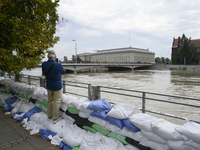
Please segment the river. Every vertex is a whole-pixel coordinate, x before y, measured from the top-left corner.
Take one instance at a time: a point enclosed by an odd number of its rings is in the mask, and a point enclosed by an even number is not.
[[[117,87],[125,89],[130,89],[149,92],[159,93],[163,94],[183,96],[187,97],[191,97],[200,99],[200,93],[199,95],[200,85],[200,70],[190,69],[188,70],[139,70],[129,71],[95,72],[91,72],[72,74],[68,74],[62,75],[62,79],[65,79],[69,81],[73,81],[89,83],[96,86],[100,86]],[[146,109],[172,114],[179,116],[185,117],[191,119],[200,120],[199,116],[200,114],[200,108],[193,108],[185,106],[180,106],[176,105],[152,101],[146,101]],[[141,99],[131,97],[119,96],[108,94],[102,94],[101,97],[108,100],[113,102],[122,103],[130,105],[134,105],[136,101],[141,107],[142,103],[141,104]],[[172,98],[163,98],[161,99],[181,102],[185,102],[189,104],[194,104],[200,106],[200,102],[189,100],[178,99]],[[29,72],[25,70],[22,72],[25,74],[32,75],[41,76],[41,68],[37,68]],[[67,86],[67,91],[71,91],[87,95],[87,91],[83,92],[79,89],[75,89]],[[161,117],[169,120],[168,118],[161,116],[156,117]],[[172,119],[169,121],[178,122]],[[126,93],[125,91],[121,93]]]

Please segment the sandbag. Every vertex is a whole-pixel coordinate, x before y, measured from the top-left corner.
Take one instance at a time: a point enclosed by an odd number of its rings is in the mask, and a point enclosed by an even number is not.
[[[73,107],[77,108],[78,110],[80,106],[85,102],[92,102],[87,98],[81,98],[77,100],[75,100],[70,102],[70,105],[73,105]]]
[[[128,143],[125,139],[126,137],[122,135],[118,134],[114,132],[112,132],[107,135],[108,136],[118,140],[119,141],[125,145],[129,144]]]
[[[84,102],[80,105],[78,109],[81,111],[88,113],[92,113],[93,111],[94,110],[87,109],[88,105],[92,102],[91,101],[87,101],[85,102]]]
[[[94,117],[96,117],[104,120],[108,120],[107,115],[107,113],[103,111],[99,112],[95,111],[93,111],[90,115]]]
[[[133,114],[134,110],[134,109],[138,109],[137,113],[138,111],[139,113],[139,108],[135,108],[134,106],[130,106],[119,103],[118,103],[113,106],[115,107],[112,107],[112,108],[108,113],[107,115],[113,117],[113,118],[122,119],[126,119],[128,118]]]
[[[107,137],[102,135],[101,138],[101,139],[97,146],[96,150],[116,150],[118,145],[118,143],[117,143],[113,140]],[[98,134],[98,133],[99,132],[95,133]]]
[[[101,111],[99,112],[104,111],[106,112],[110,111],[111,107],[110,102],[104,99],[100,99],[93,101],[88,105],[87,109],[95,110],[96,111]]]
[[[71,117],[72,118],[76,121],[79,117],[79,115],[77,114],[73,114],[71,113],[67,110],[65,113],[66,115]],[[68,117],[68,119],[69,119],[69,118]]]
[[[60,144],[60,148],[61,148],[65,150],[72,150],[72,148],[66,144],[61,141]]]
[[[30,122],[31,121],[37,122],[41,124],[46,128],[47,124],[49,123],[47,119],[48,119],[47,114],[44,112],[39,112],[41,113],[37,113],[33,114],[30,118]]]
[[[173,141],[169,140],[168,139],[167,144],[170,149],[177,150],[197,150],[187,145],[183,145],[184,141],[183,140],[177,141]]]
[[[200,124],[194,122],[188,121],[188,122],[184,124],[181,126],[176,127],[175,130],[179,132],[179,133],[200,144]]]
[[[70,95],[63,94],[62,97],[62,102],[64,103],[69,107],[75,107],[70,103],[77,100],[78,98],[74,96]]]
[[[102,128],[101,126],[97,124],[94,124],[91,126],[99,132],[106,136],[110,133],[110,131]]]
[[[89,121],[88,119],[79,117],[76,121],[75,123],[78,127],[82,128],[84,126],[93,127],[91,126],[95,123]]]
[[[100,141],[101,137],[99,134],[95,134],[90,132],[87,132],[86,135],[85,135],[83,140],[80,146],[79,150],[96,150],[97,145]]]
[[[64,111],[61,115],[63,119],[67,122],[71,122],[73,124],[76,120],[70,116],[66,115]],[[77,116],[77,118],[78,118],[78,117]]]
[[[161,144],[153,141],[147,138],[143,138],[141,142],[140,140],[140,144],[147,147],[153,148],[155,150],[170,150],[170,148],[165,144]]]
[[[109,116],[107,116],[109,122],[110,122],[115,125],[121,129],[124,127],[123,121],[119,119],[114,118]]]
[[[106,125],[107,121],[100,119],[96,117],[91,116],[87,119],[90,121],[94,123],[98,124],[103,127]]]
[[[105,121],[105,126],[103,126],[100,124],[102,128],[113,132],[117,132],[121,130],[120,128],[113,124],[108,121]],[[97,124],[98,124],[98,123],[97,122]]]
[[[149,139],[154,141],[158,143],[165,144],[167,143],[167,140],[164,139],[158,135],[154,132],[147,132],[143,130],[141,130],[141,131],[145,137],[147,137]]]
[[[79,114],[79,110],[77,108],[73,107],[68,107],[67,111],[68,109],[68,113],[69,112],[72,114]]]
[[[119,141],[118,140],[111,137],[109,137],[110,139],[114,141],[118,144],[116,150],[127,150],[127,148],[123,145],[125,144],[123,144]]]
[[[81,145],[82,142],[85,135],[86,135],[86,131],[82,129],[75,125],[71,127],[69,131],[68,129],[68,131],[63,138],[63,142],[67,144],[68,145],[73,148],[74,147]]]
[[[139,141],[145,136],[140,132],[142,131],[134,132],[130,131],[128,128],[124,127],[124,128],[117,132],[115,133],[117,133],[130,138],[137,141]]]
[[[47,129],[55,133],[60,137],[64,137],[65,135],[66,134],[67,134],[69,126],[73,124],[70,124],[68,123],[63,119],[59,121],[55,124],[54,125],[52,120],[48,121],[48,124],[46,126]]]
[[[35,107],[31,109],[25,113],[22,117],[16,119],[21,122],[23,121],[23,119],[27,118],[29,122],[29,118],[35,113],[38,113],[42,111],[42,110],[36,107]]]
[[[90,113],[85,112],[81,111],[80,110],[78,115],[83,118],[89,118],[90,114]]]
[[[196,142],[189,140],[187,141],[186,141],[182,144],[188,146],[189,146],[195,149],[196,150],[200,150],[200,144]]]
[[[141,150],[137,148],[138,147],[133,146],[130,144],[129,144],[125,146],[127,150]]]
[[[158,119],[152,123],[151,124],[153,131],[159,135],[161,137],[167,140],[181,140],[183,139],[182,135],[175,130],[175,128],[179,127],[179,125],[174,124],[163,119]]]
[[[142,129],[148,132],[153,132],[152,128],[151,127],[151,123],[155,121],[156,119],[157,121],[157,118],[149,115],[148,114],[140,113],[136,113],[138,114],[133,114],[133,115],[129,117],[130,122],[134,125],[140,129]]]
[[[136,127],[136,126],[131,123],[129,119],[124,119],[122,120],[124,125],[131,131],[136,132],[140,131],[140,129]]]

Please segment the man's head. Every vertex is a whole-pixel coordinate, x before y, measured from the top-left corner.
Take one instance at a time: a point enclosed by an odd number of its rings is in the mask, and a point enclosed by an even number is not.
[[[56,54],[54,50],[50,50],[48,53],[48,58],[51,59],[55,60],[56,58]]]

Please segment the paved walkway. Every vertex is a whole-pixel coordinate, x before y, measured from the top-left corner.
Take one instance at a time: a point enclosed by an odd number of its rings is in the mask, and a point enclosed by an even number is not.
[[[4,108],[0,106],[0,150],[47,150],[51,149],[55,150],[59,150],[61,149],[57,146],[55,146],[51,145],[50,141],[46,140],[41,138],[40,135],[30,135],[29,132],[24,129],[21,123],[16,121],[12,118],[10,118],[10,115],[5,115],[5,113],[3,109]]]

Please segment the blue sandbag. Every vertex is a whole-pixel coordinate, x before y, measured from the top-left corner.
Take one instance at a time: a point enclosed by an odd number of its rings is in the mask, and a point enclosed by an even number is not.
[[[7,106],[3,108],[6,112],[9,111],[13,111],[11,110],[15,107],[11,107],[10,105]]]
[[[108,119],[110,123],[114,124],[115,125],[121,129],[125,126],[124,125],[122,121],[122,120],[114,118],[110,116],[107,116]]]
[[[103,111],[107,112],[110,111],[111,107],[110,102],[106,101],[108,100],[102,99],[98,99],[100,100],[96,100],[92,102],[88,105],[87,109],[95,110],[96,111],[101,111],[99,112]]]
[[[46,139],[48,139],[48,136],[51,135],[52,135],[53,138],[56,134],[56,133],[50,131],[50,130],[41,129],[38,131],[42,134],[41,138]]]
[[[107,113],[103,111],[99,112],[95,111],[93,112],[89,115],[96,117],[107,121],[108,120],[107,115]]]
[[[72,150],[72,148],[66,144],[61,141],[60,144],[60,148],[63,148],[65,150]]]
[[[140,129],[136,127],[136,126],[131,123],[129,119],[125,119],[123,120],[122,120],[125,126],[131,131],[136,132],[140,131]]]
[[[5,103],[8,105],[10,105],[14,103],[18,98],[15,96],[14,97],[8,98],[5,100]]]
[[[14,91],[12,93],[15,95],[17,95],[20,94]]]
[[[18,112],[18,111],[12,115],[11,114],[11,118],[15,118],[14,117],[17,113],[19,115],[23,112]]]
[[[22,119],[28,118],[28,122],[29,120],[29,119],[33,114],[41,112],[42,110],[37,107],[35,107],[31,109],[27,112],[21,117],[17,118],[18,121],[21,122],[24,120]]]

